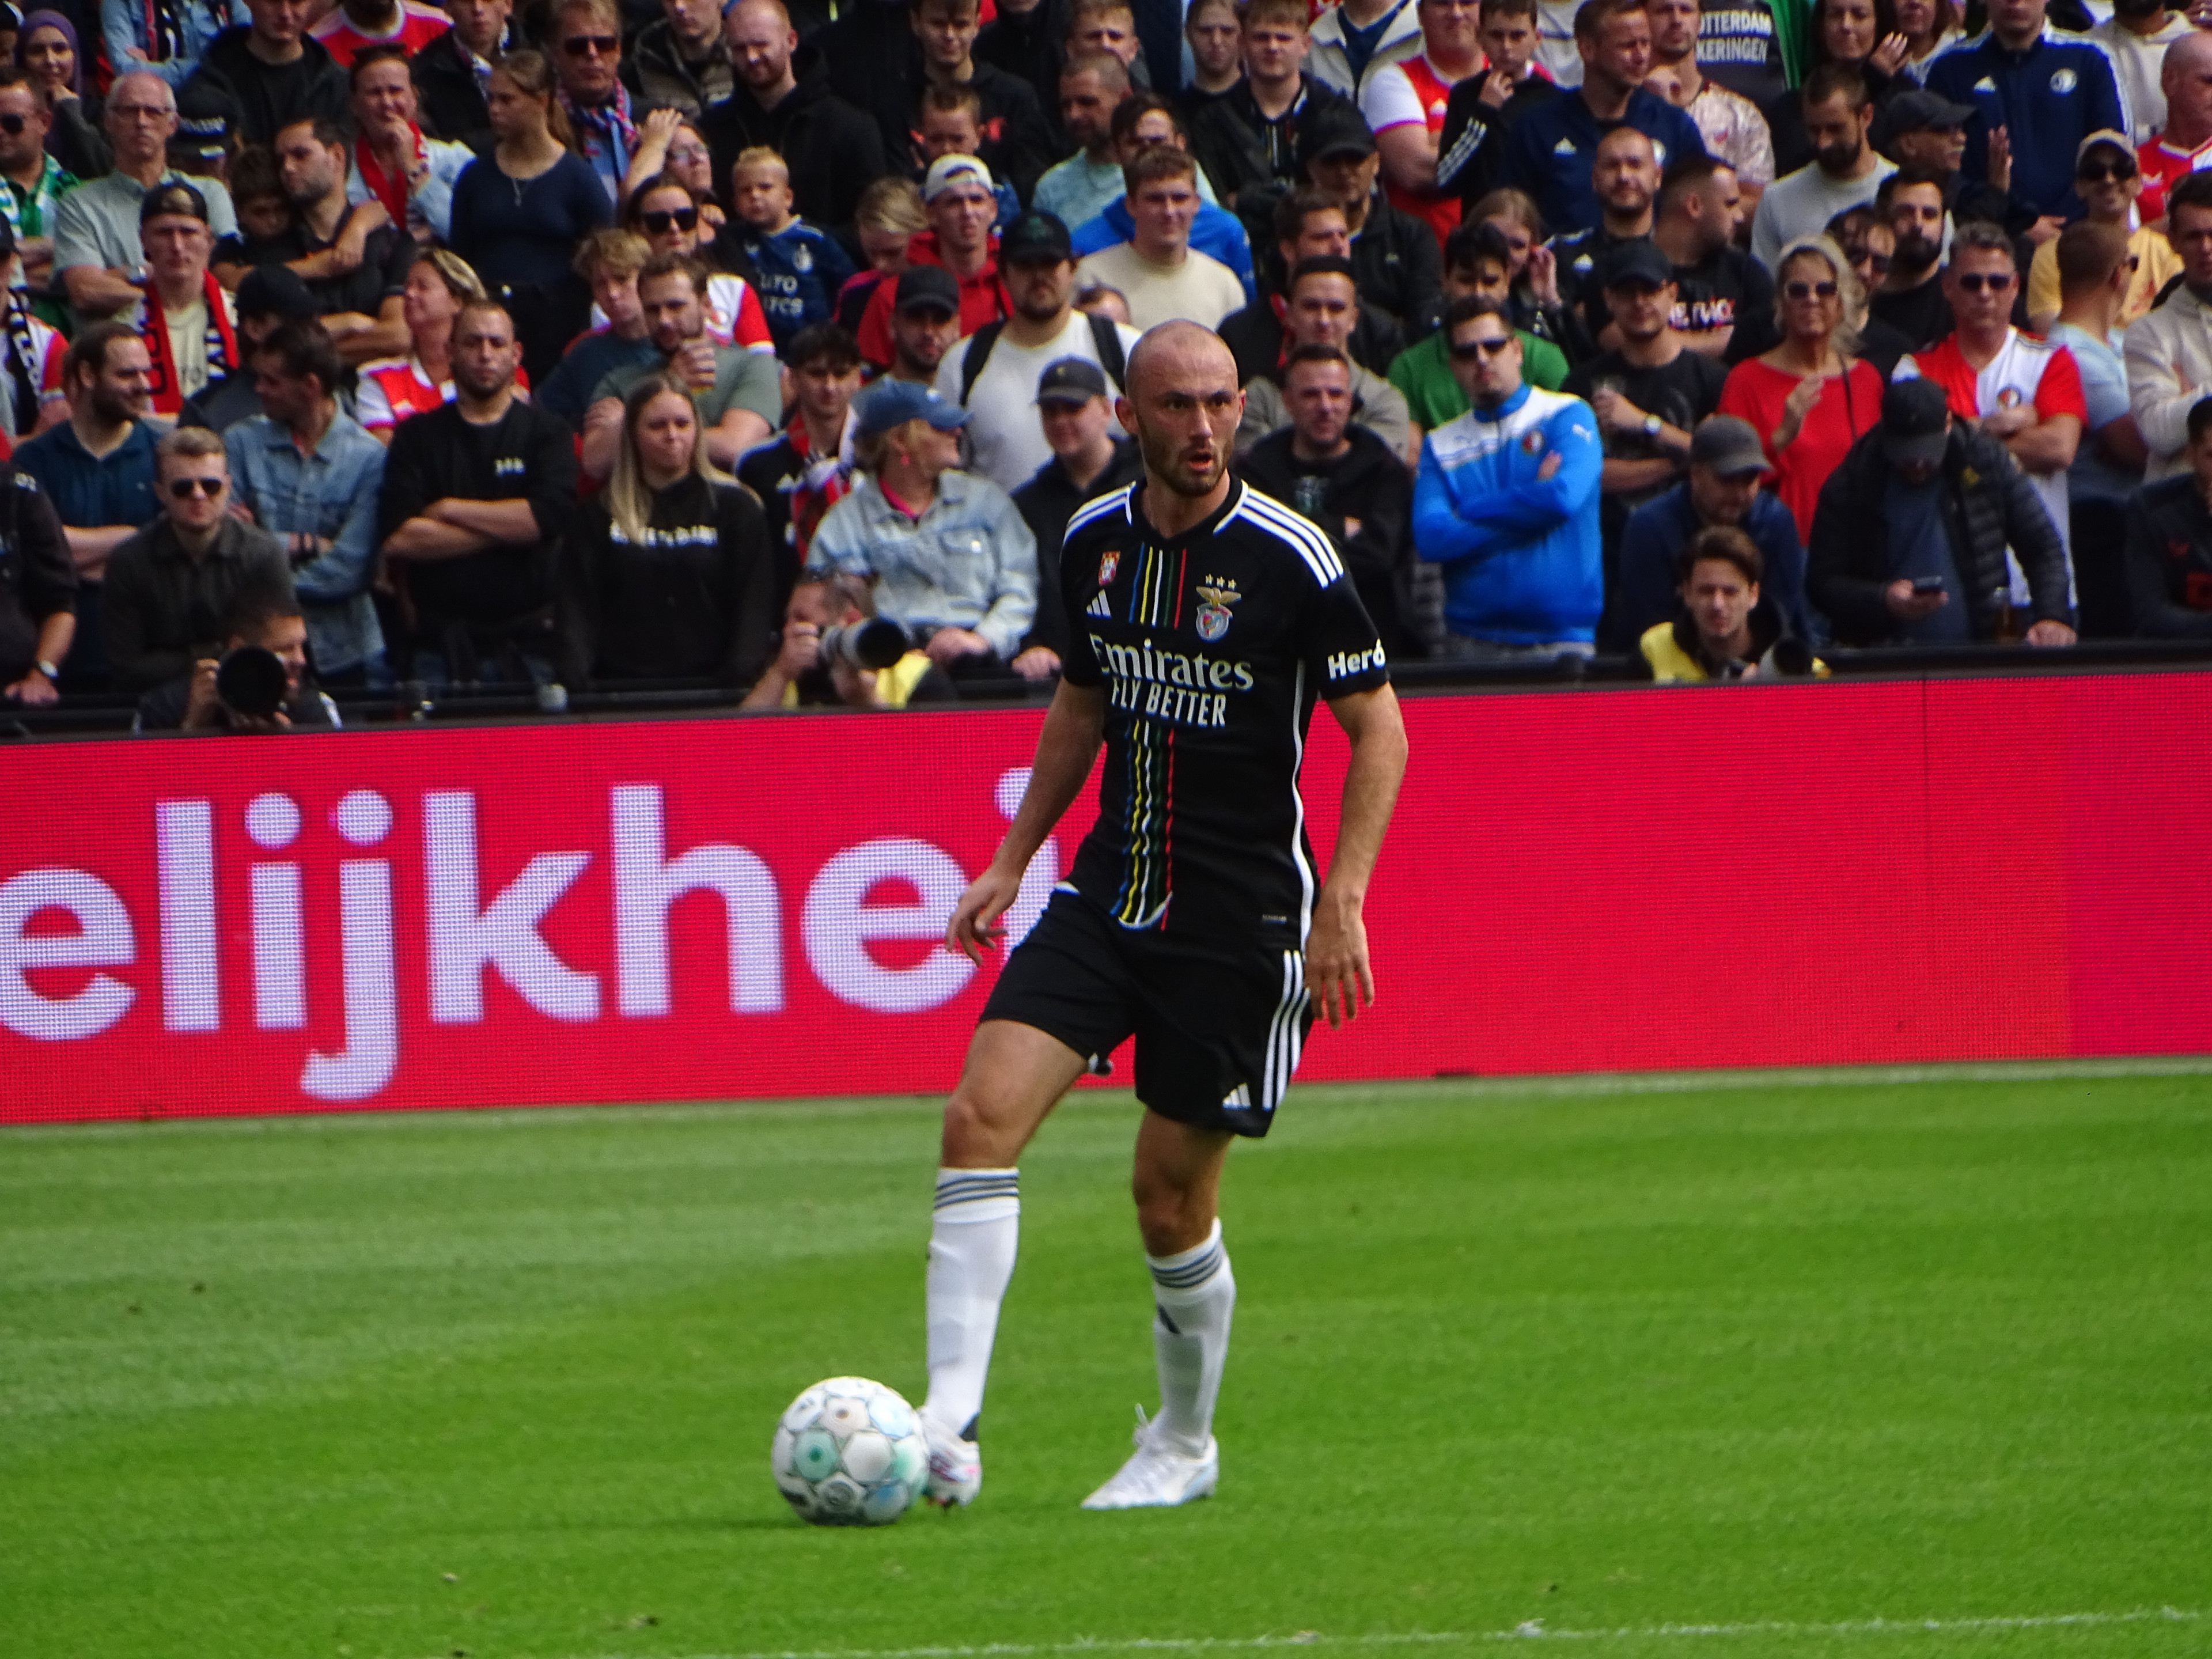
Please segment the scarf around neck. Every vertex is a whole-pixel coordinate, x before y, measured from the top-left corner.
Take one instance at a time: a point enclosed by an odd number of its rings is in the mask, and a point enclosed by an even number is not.
[[[141,305],[141,336],[146,340],[151,362],[150,391],[153,410],[158,414],[173,415],[180,410],[185,397],[165,312],[160,295],[149,279]],[[210,384],[228,374],[240,360],[234,326],[225,308],[223,291],[211,272],[204,274],[202,298],[206,309],[205,353]]]

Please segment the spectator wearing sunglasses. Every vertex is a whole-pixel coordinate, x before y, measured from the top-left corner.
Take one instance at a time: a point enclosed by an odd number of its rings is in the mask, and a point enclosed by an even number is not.
[[[630,92],[619,77],[623,57],[619,16],[611,0],[562,0],[555,15],[552,57],[559,105],[574,134],[576,149],[605,188],[610,203],[618,207],[623,199],[623,185],[642,136],[634,112]]]
[[[1777,323],[1781,342],[1766,352],[1737,363],[1723,386],[1717,412],[1746,419],[1759,434],[1775,472],[1776,493],[1795,517],[1801,538],[1808,537],[1820,488],[1856,439],[1879,421],[1883,382],[1875,368],[1858,356],[1858,341],[1848,321],[1865,302],[1859,280],[1837,245],[1824,234],[1800,239],[1784,246],[1777,264]]]
[[[2074,460],[2087,415],[2079,370],[2070,349],[2016,330],[2009,321],[2018,283],[2011,240],[1996,227],[1973,222],[1957,228],[1943,282],[1956,324],[1955,332],[1935,348],[1899,362],[1898,378],[1921,374],[1943,386],[1952,410],[2003,442],[2040,498],[2064,546],[2070,538],[2067,470]],[[2015,563],[2013,579],[2015,604],[2027,605],[2029,590]]]
[[[624,227],[647,241],[649,253],[708,261],[710,244],[720,253],[727,247],[708,235],[699,199],[687,185],[665,172],[635,192],[624,217]],[[775,343],[762,301],[746,278],[726,269],[711,273],[706,299],[708,335],[719,345],[735,345],[747,349],[773,353]],[[596,305],[591,318],[592,328],[605,327],[608,319]]]
[[[320,117],[338,124],[347,120],[350,94],[346,74],[323,44],[306,34],[309,8],[300,0],[243,0],[252,21],[227,29],[209,45],[193,78],[213,82],[235,99],[241,114],[237,132],[246,143],[270,146],[278,130],[295,120]]]
[[[1444,323],[1453,371],[1468,397],[1469,410],[1428,434],[1423,443],[1413,499],[1413,543],[1419,559],[1442,567],[1445,588],[1443,655],[1448,659],[1499,664],[1591,653],[1604,596],[1598,510],[1602,455],[1595,416],[1582,400],[1524,384],[1522,347],[1500,301],[1483,295],[1454,300]]]
[[[1826,233],[1842,250],[1865,295],[1872,296],[1894,264],[1895,234],[1873,207],[1858,207],[1838,215],[1827,225]],[[1887,383],[1898,362],[1916,346],[1896,328],[1871,314],[1870,301],[1849,315],[1847,321],[1859,333],[1859,353]]]
[[[293,586],[284,546],[276,538],[232,514],[225,441],[204,428],[183,428],[167,434],[155,447],[155,486],[161,510],[152,524],[120,543],[108,557],[102,602],[103,631],[118,687],[142,692],[191,673],[197,660],[219,655],[226,613],[234,594],[251,580],[281,584],[288,593]]]
[[[2149,311],[2161,288],[2181,270],[2181,262],[2163,232],[2147,224],[2130,227],[2142,182],[2135,154],[2121,133],[2108,131],[2092,134],[2082,142],[2075,171],[2075,191],[2087,207],[2087,222],[2114,228],[2127,236],[2126,261],[2130,273],[2112,326],[2119,331]],[[2027,294],[2029,325],[2037,331],[2048,333],[2061,308],[2061,282],[2055,238],[2037,246],[2030,267]]]
[[[2046,0],[1990,0],[1988,30],[1978,40],[1938,57],[1927,69],[1926,89],[1976,111],[1966,125],[1963,172],[2002,183],[2020,205],[2049,227],[2039,234],[2045,238],[2083,210],[2072,186],[2075,160],[2083,138],[2100,131],[2127,131],[2130,121],[2106,49],[2092,39],[2046,27]],[[1997,173],[1990,172],[1993,155],[2000,163]]]

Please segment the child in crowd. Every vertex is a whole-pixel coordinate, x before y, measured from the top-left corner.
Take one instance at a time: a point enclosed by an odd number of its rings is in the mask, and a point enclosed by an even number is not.
[[[282,257],[272,246],[292,228],[292,206],[283,189],[275,157],[265,147],[248,145],[240,151],[231,167],[230,188],[240,238],[249,265],[280,261]]]
[[[945,155],[979,155],[984,137],[979,96],[971,86],[959,84],[930,87],[922,96],[918,135],[922,170]],[[1022,212],[1020,200],[1012,185],[999,177],[994,188],[998,204],[994,230],[1002,229]]]
[[[742,248],[757,274],[757,290],[779,350],[802,328],[832,319],[836,297],[854,270],[849,257],[830,233],[794,214],[788,171],[781,157],[772,149],[754,146],[741,152],[732,167],[732,208]]]

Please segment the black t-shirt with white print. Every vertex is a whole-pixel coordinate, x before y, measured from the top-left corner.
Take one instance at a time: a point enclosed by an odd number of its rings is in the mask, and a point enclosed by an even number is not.
[[[1297,781],[1315,701],[1379,688],[1389,678],[1382,645],[1330,538],[1290,508],[1237,480],[1216,513],[1178,538],[1161,538],[1142,514],[1142,481],[1093,499],[1070,519],[1060,561],[1070,637],[1061,672],[1070,684],[1108,691],[1099,818],[1078,852],[1067,884],[1125,928],[1245,937],[1291,949],[1304,939],[1317,884]]]

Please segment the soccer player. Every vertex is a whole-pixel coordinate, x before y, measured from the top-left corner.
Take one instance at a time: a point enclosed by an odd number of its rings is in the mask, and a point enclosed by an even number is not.
[[[946,943],[980,962],[1037,849],[1082,787],[1102,741],[1107,745],[1098,819],[1036,925],[1004,965],[946,1109],[927,1273],[928,1393],[923,1406],[933,1502],[969,1503],[981,1484],[976,1426],[998,1317],[1016,1256],[1018,1153],[1064,1092],[1133,1033],[1136,1091],[1146,1109],[1136,1141],[1133,1184],[1139,1231],[1154,1285],[1160,1413],[1138,1430],[1136,1452],[1085,1508],[1175,1505],[1211,1494],[1219,1470],[1211,1423],[1225,1358],[1236,1288],[1215,1212],[1218,1178],[1231,1139],[1267,1133],[1316,1010],[1335,1027],[1374,997],[1361,906],[1405,767],[1405,734],[1378,636],[1328,537],[1228,471],[1243,405],[1231,353],[1213,332],[1174,321],[1147,332],[1132,351],[1119,418],[1138,435],[1145,477],[1089,502],[1071,517],[1060,560],[1070,642],[1024,799],[996,855],[955,907]],[[1305,732],[1316,697],[1325,698],[1352,746],[1338,840],[1326,883],[1317,883],[1297,786]]]

